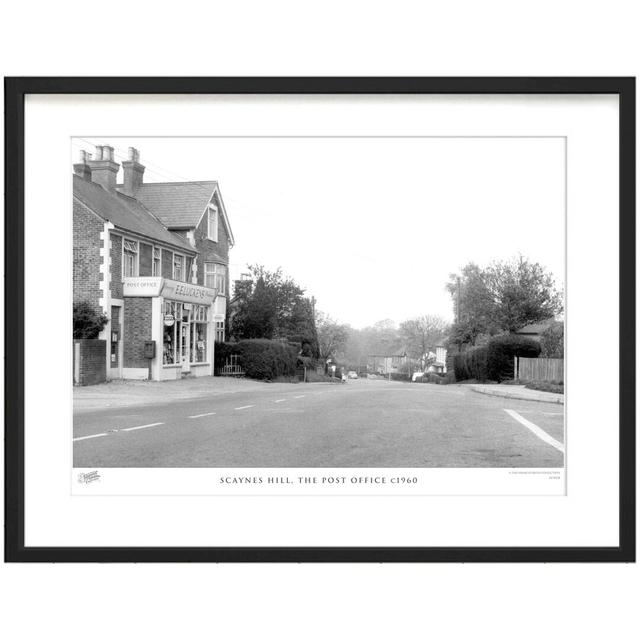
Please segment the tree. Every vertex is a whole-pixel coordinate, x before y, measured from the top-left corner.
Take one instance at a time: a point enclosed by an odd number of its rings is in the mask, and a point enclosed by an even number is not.
[[[316,323],[320,358],[326,362],[327,359],[335,359],[343,356],[348,336],[348,326],[337,322],[327,314],[319,312],[316,315]]]
[[[426,364],[426,359],[430,351],[435,351],[435,349],[447,334],[448,326],[446,322],[441,317],[434,315],[425,315],[420,317],[408,320],[400,324],[399,330],[406,346],[407,352],[409,356],[415,359],[420,359],[424,368]]]
[[[540,339],[541,351],[540,356],[547,358],[564,358],[564,323],[560,322],[556,322],[547,327],[541,334]]]
[[[304,296],[304,291],[292,278],[283,276],[281,269],[271,272],[260,265],[248,266],[251,277],[237,283],[232,304],[230,333],[236,340],[249,339],[276,339],[297,342],[303,354],[309,357],[318,357],[317,338],[313,308],[313,301]]]
[[[481,337],[487,337],[500,332],[513,332],[528,324],[552,318],[562,311],[562,293],[556,288],[553,276],[540,265],[520,256],[510,261],[495,262],[483,269],[472,263],[465,266],[459,275],[452,274],[446,287],[453,297],[455,319],[450,338],[450,343],[476,345]]]
[[[512,332],[528,324],[552,318],[563,310],[562,293],[556,289],[553,277],[539,263],[532,263],[520,256],[514,260],[503,262],[494,262],[485,271],[485,279],[494,307],[494,319],[501,329]]]

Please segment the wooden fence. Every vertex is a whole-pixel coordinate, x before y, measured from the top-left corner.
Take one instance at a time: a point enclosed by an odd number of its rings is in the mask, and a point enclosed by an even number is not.
[[[537,380],[540,381],[564,381],[564,359],[540,358],[528,358],[516,357],[515,362],[514,379],[533,381]]]

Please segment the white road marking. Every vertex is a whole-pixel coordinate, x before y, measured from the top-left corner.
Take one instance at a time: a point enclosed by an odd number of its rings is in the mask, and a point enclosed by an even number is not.
[[[73,437],[73,442],[87,439],[100,437],[104,437],[108,435],[107,433],[101,433],[97,434],[74,438]]]
[[[144,425],[133,427],[122,429],[122,431],[129,431],[147,428],[162,425],[165,423],[159,422],[157,423],[152,423]]]
[[[286,399],[279,399],[274,401],[276,403],[278,403],[286,401]]]
[[[213,415],[215,415],[215,412],[208,412],[210,413],[206,413],[189,416],[187,417],[192,419],[194,418],[198,418]]]
[[[539,427],[523,417],[515,411],[508,409],[503,409],[506,413],[532,431],[537,437],[564,453],[565,449],[563,444],[555,439]]]
[[[295,396],[294,398],[298,399],[306,397],[303,395],[299,395],[301,396]]]
[[[233,410],[241,410],[253,407],[256,405],[247,405],[245,406],[237,407]]]

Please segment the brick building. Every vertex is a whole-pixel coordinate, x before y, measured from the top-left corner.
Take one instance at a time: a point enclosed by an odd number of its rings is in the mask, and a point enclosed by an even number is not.
[[[228,276],[229,250],[234,241],[218,185],[214,182],[143,183],[144,166],[140,164],[138,151],[130,147],[127,160],[122,162],[123,184],[116,183],[120,166],[115,160],[112,146],[97,147],[93,157],[81,152],[80,162],[74,165],[73,188],[73,302],[88,302],[96,311],[104,313],[109,321],[98,338],[106,341],[105,377],[164,380],[190,376],[213,375],[215,341],[224,340]]]

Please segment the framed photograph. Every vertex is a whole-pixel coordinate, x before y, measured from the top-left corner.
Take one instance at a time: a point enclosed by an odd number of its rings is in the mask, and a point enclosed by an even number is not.
[[[635,78],[99,78],[5,78],[6,254],[5,324],[6,560],[16,562],[634,562],[635,553]]]

